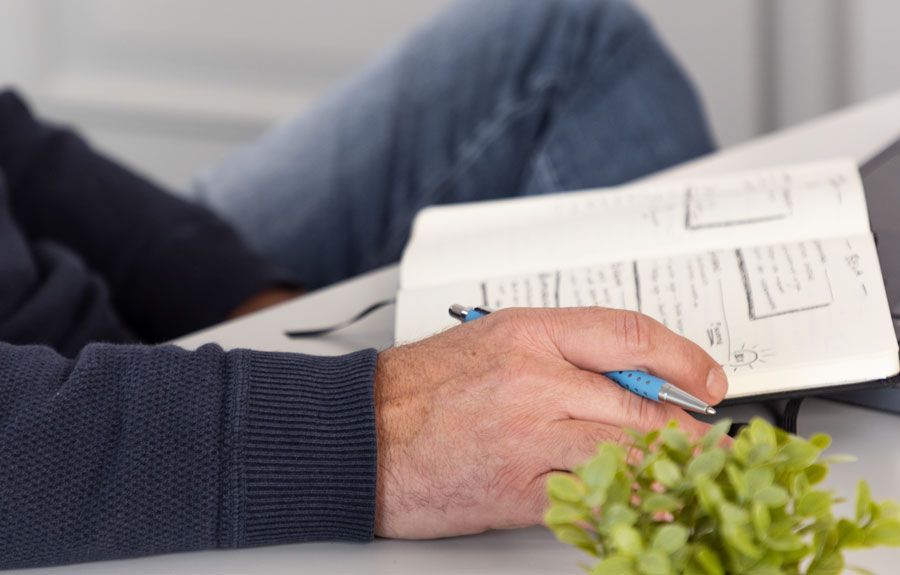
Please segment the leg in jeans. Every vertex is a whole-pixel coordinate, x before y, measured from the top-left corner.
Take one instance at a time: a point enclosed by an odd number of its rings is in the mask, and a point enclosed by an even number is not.
[[[645,21],[627,2],[619,0],[465,0],[455,5],[307,113],[273,128],[257,143],[237,153],[197,180],[197,197],[233,222],[256,249],[297,273],[311,289],[399,260],[415,213],[426,205],[545,193],[618,184],[708,152],[713,145],[696,96],[687,79]]]

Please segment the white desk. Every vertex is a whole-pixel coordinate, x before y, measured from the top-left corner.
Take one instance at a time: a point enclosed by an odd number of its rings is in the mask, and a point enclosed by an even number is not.
[[[223,552],[208,552],[29,571],[33,574],[120,574],[147,575],[181,573],[220,575],[259,573],[295,575],[385,573],[440,575],[446,573],[536,574],[577,573],[581,554],[558,543],[542,528],[430,542],[377,541],[371,545],[312,544]],[[317,354],[339,354],[367,347],[385,348],[392,344],[393,309],[385,309],[335,336],[315,340],[291,341],[281,335],[285,330],[318,327],[345,318],[373,302],[391,297],[397,286],[397,270],[393,266],[244,319],[185,338],[179,343],[190,348],[213,341],[227,348],[238,347]],[[771,165],[848,156],[863,161],[900,134],[900,93],[893,96],[835,114],[802,126],[728,150],[653,177],[709,174]],[[864,475],[871,483],[875,497],[900,499],[900,417],[819,400],[806,402],[800,416],[800,433],[829,432],[834,438],[834,452],[855,454],[859,463],[835,467],[828,483],[843,496],[852,497],[857,479]],[[900,550],[880,550],[851,556],[851,562],[880,574],[896,573],[900,567]],[[726,415],[742,420],[755,411],[752,406],[726,409]]]

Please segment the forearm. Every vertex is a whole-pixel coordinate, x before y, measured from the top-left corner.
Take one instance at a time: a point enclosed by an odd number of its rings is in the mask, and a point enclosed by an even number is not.
[[[372,537],[375,488],[375,438],[372,393],[375,351],[334,358],[241,351],[225,352],[211,345],[192,353],[171,347],[91,345],[73,362],[44,348],[0,346],[0,527],[0,567],[22,567],[201,549],[319,540],[367,540]]]

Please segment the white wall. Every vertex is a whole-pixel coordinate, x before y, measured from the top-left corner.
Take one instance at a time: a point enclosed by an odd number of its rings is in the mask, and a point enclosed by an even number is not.
[[[197,168],[216,161],[236,145],[252,139],[275,120],[298,111],[416,23],[446,4],[449,0],[387,0],[383,2],[311,0],[88,0],[0,0],[0,85],[11,82],[23,87],[42,113],[78,125],[97,143],[172,186],[183,187]]]
[[[763,91],[758,88],[766,81],[761,60],[765,54],[761,41],[764,35],[762,3],[754,0],[634,0],[645,11],[701,89],[715,131],[720,142],[727,144],[743,140],[762,132],[766,126]]]
[[[271,122],[306,105],[388,43],[451,0],[254,0],[0,0],[0,84],[13,81],[25,87],[43,112],[76,123],[98,143],[172,185],[181,187],[198,167],[221,158],[232,147],[252,138]],[[900,88],[900,36],[894,31],[900,19],[900,2],[884,0],[635,0],[651,17],[699,85],[721,144],[732,144],[855,101]]]
[[[862,99],[898,89],[900,85],[900,3],[895,0],[846,0],[847,50],[851,64],[848,68],[848,97],[854,100]]]

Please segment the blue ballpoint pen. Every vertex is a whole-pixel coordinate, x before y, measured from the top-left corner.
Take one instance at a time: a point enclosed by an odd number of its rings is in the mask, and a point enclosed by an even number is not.
[[[711,406],[692,395],[659,378],[644,372],[631,370],[608,372],[603,375],[625,389],[639,396],[658,402],[670,403],[692,412],[709,415],[714,415],[717,411]],[[468,307],[455,304],[450,307],[449,312],[452,317],[464,323],[476,320],[491,313],[490,309],[483,307]]]

